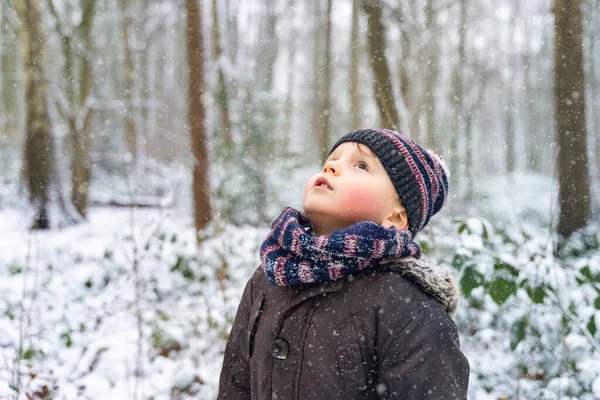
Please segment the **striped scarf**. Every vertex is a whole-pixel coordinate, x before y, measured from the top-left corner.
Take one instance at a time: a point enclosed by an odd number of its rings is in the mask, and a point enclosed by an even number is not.
[[[284,209],[279,217],[273,222],[271,230],[261,247],[260,253],[262,266],[270,284],[276,286],[298,286],[303,284],[331,282],[358,272],[383,260],[407,257],[421,258],[421,249],[417,243],[412,241],[412,235],[409,230],[398,231],[396,227],[386,228],[371,222],[360,222],[346,228],[338,230],[326,236],[314,237],[309,233],[310,223],[304,213],[289,207]]]

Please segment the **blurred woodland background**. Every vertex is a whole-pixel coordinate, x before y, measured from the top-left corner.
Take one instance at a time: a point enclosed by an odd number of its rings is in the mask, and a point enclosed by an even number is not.
[[[300,204],[304,176],[318,169],[335,139],[360,127],[384,127],[399,130],[443,155],[452,171],[450,197],[445,216],[420,239],[431,257],[455,270],[465,299],[457,320],[473,369],[472,398],[600,398],[600,335],[595,327],[600,313],[600,0],[98,0],[0,0],[0,234],[6,250],[0,264],[7,291],[16,291],[4,301],[4,329],[15,334],[1,346],[9,362],[0,367],[0,379],[11,383],[2,394],[72,398],[66,388],[93,374],[97,363],[75,380],[33,364],[33,360],[61,359],[60,350],[89,347],[72,332],[89,332],[66,321],[66,330],[47,329],[52,338],[45,353],[35,350],[31,313],[42,305],[36,267],[53,280],[46,264],[56,257],[72,267],[102,268],[104,278],[82,277],[77,290],[94,290],[97,278],[106,286],[128,276],[134,298],[125,308],[132,313],[135,368],[94,387],[76,398],[97,398],[100,391],[110,398],[145,398],[143,386],[159,375],[168,387],[152,389],[172,398],[214,395],[220,350],[202,350],[202,343],[224,343],[244,283],[256,266],[256,243],[283,206]],[[169,290],[193,297],[203,290],[204,302],[200,320],[176,314],[181,302],[157,311],[160,288],[151,289],[154,275],[169,280],[150,264],[181,277]],[[119,241],[104,246],[98,255],[64,257],[86,248],[88,232],[100,226],[108,238],[130,228],[132,233],[121,238],[128,256],[117,262]],[[180,381],[161,370],[141,367],[155,363],[152,352],[175,362],[189,361],[190,370],[207,369]],[[152,230],[136,242],[136,224],[154,215],[167,225]],[[247,252],[235,255],[217,243],[235,242]],[[506,357],[506,361],[486,369],[487,357]],[[192,232],[193,239],[180,245],[183,231]],[[175,320],[183,333],[167,335]],[[41,255],[32,262],[31,239]],[[95,222],[89,217],[96,209],[101,217]],[[80,225],[87,233],[69,234]],[[118,382],[136,381],[124,390]]]
[[[559,177],[562,204],[561,230],[568,235],[591,215],[590,177],[597,186],[600,141],[599,78],[600,50],[598,45],[600,2],[592,0],[576,2],[527,1],[310,1],[191,1],[137,1],[3,0],[1,26],[2,130],[1,175],[4,183],[25,182],[36,214],[34,226],[46,227],[84,219],[89,205],[110,202],[121,204],[121,198],[96,198],[94,188],[103,185],[102,179],[130,181],[130,191],[120,195],[167,195],[147,192],[149,185],[139,185],[141,177],[160,176],[161,166],[176,164],[194,169],[198,229],[211,219],[209,168],[235,170],[245,175],[254,207],[260,222],[268,222],[261,196],[266,192],[264,167],[295,154],[299,161],[317,163],[324,158],[332,140],[353,129],[366,126],[383,126],[408,132],[418,141],[444,154],[454,174],[454,192],[463,202],[472,200],[474,183],[487,174],[526,171]],[[581,212],[570,212],[568,203]]]

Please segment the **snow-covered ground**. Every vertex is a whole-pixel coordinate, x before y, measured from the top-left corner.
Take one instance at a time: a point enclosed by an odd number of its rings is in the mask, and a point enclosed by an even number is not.
[[[198,252],[189,219],[179,219],[166,211],[99,208],[91,210],[88,223],[59,231],[32,233],[23,228],[27,223],[18,212],[1,211],[0,216],[0,353],[0,398],[11,398],[20,384],[26,393],[43,392],[44,385],[55,394],[51,398],[78,399],[97,399],[168,398],[179,392],[198,398],[214,398],[228,320],[235,312],[241,288],[257,264],[257,248],[265,229],[224,226],[216,239],[207,241]],[[230,279],[223,294],[214,275],[222,267],[222,259],[226,260]]]
[[[52,232],[30,232],[26,228],[29,221],[21,208],[0,209],[0,399],[19,397],[67,399],[214,399],[226,337],[245,283],[258,264],[258,247],[269,229],[217,223],[199,248],[195,244],[191,214],[180,208],[169,210],[113,208],[91,208],[88,223]],[[473,288],[468,298],[463,298],[456,320],[461,332],[461,342],[471,364],[470,399],[531,398],[600,398],[600,333],[590,333],[589,322],[594,314],[600,325],[600,311],[593,306],[600,297],[600,283],[573,284],[585,266],[593,274],[600,274],[600,253],[582,250],[562,265],[552,257],[553,235],[550,230],[555,188],[548,179],[532,176],[515,176],[510,182],[503,178],[490,178],[478,196],[476,206],[465,208],[451,207],[433,220],[420,239],[429,250],[428,256],[456,271],[457,281],[462,281],[467,270],[487,276],[509,274],[498,260],[519,270],[514,280],[522,285],[502,305],[492,300],[483,285]],[[523,287],[533,281],[555,286],[540,303],[531,302]],[[515,324],[529,316],[525,325]]]

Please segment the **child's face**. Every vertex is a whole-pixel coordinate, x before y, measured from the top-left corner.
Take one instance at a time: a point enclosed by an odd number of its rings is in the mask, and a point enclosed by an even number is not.
[[[336,230],[344,228],[361,221],[370,221],[385,226],[397,225],[400,230],[407,227],[396,224],[397,220],[392,219],[393,213],[401,213],[406,220],[406,213],[401,205],[396,191],[385,169],[377,157],[367,146],[353,142],[345,142],[338,146],[326,161],[322,171],[316,174],[309,179],[305,187],[303,204],[305,212],[312,225],[315,236],[326,235]]]

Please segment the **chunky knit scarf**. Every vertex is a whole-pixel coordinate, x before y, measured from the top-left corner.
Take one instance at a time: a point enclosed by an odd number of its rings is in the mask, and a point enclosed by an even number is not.
[[[261,262],[269,283],[275,286],[298,286],[303,284],[331,282],[353,274],[383,260],[407,257],[421,258],[421,249],[418,244],[412,241],[412,235],[409,230],[399,231],[394,227],[386,228],[371,222],[360,222],[346,228],[338,230],[326,236],[315,237],[310,234],[310,224],[303,212],[287,207],[273,223],[271,231],[261,246]]]

